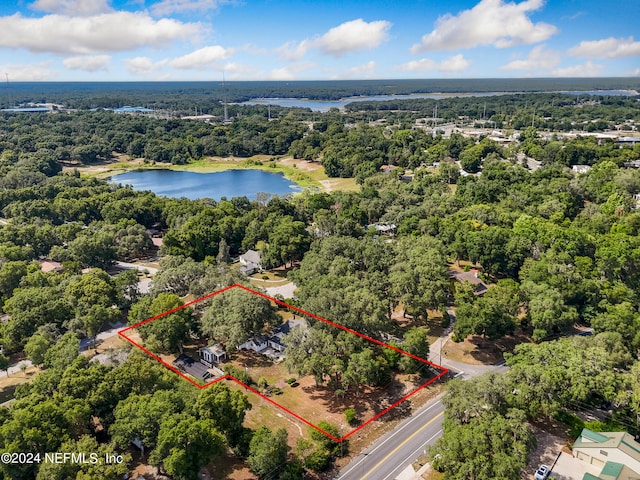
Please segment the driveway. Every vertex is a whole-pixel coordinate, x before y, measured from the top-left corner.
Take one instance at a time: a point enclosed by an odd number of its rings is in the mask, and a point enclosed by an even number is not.
[[[282,295],[285,299],[294,297],[294,292],[297,287],[292,281],[284,285],[273,287],[269,287],[265,288],[267,294],[272,297],[278,294]]]

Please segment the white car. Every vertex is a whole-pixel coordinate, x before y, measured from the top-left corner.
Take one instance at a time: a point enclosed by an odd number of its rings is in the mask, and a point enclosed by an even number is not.
[[[534,480],[546,480],[549,475],[550,471],[548,466],[544,465],[541,465],[536,472],[534,476]]]

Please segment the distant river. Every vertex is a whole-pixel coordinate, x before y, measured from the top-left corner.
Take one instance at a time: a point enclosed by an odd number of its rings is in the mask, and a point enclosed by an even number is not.
[[[271,105],[283,107],[290,107],[308,108],[314,111],[325,112],[332,108],[341,108],[350,103],[359,102],[416,99],[440,99],[456,97],[487,97],[512,94],[516,94],[520,92],[462,92],[458,93],[436,93],[422,94],[388,95],[362,96],[350,97],[337,100],[313,100],[301,98],[256,98],[239,104],[244,105]],[[597,95],[630,96],[637,95],[637,92],[625,90],[598,90],[596,91],[572,91],[554,92],[578,95]],[[544,93],[555,93],[553,92],[541,92]]]
[[[219,201],[222,197],[228,198],[246,196],[254,201],[258,192],[281,195],[289,194],[301,191],[301,187],[289,181],[281,174],[249,169],[245,170],[231,170],[219,172],[201,173],[173,170],[161,170],[153,169],[132,171],[116,175],[110,178],[108,182],[130,185],[136,190],[150,190],[158,195],[176,198],[186,197],[190,199],[211,198]]]

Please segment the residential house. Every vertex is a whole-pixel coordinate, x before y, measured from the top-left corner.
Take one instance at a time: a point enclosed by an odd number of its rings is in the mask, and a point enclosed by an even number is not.
[[[466,282],[464,281],[471,283],[474,287],[474,295],[481,295],[485,293],[488,289],[488,285],[482,281],[482,279],[478,278],[478,273],[479,273],[477,269],[472,269],[467,272],[449,271],[450,276],[455,280],[461,283]]]
[[[594,432],[585,428],[573,445],[572,449],[574,457],[593,466],[602,467],[601,473],[597,476],[587,473],[583,476],[583,480],[636,480],[640,478],[640,444],[629,434],[625,432]]]
[[[587,165],[586,165],[577,164],[572,166],[572,171],[575,173],[581,174],[589,172],[591,170],[591,166]]]
[[[215,344],[213,345],[201,348],[198,351],[200,359],[200,362],[209,367],[213,367],[213,363],[218,364],[227,358],[226,352],[223,347],[219,344]]]
[[[240,350],[252,350],[256,352],[261,352],[269,347],[269,337],[265,335],[261,334],[255,334],[248,339],[248,340],[237,347]]]
[[[248,250],[245,254],[240,255],[239,259],[242,266],[240,269],[240,272],[246,275],[250,275],[254,273],[262,270],[261,259],[260,253],[254,250]]]
[[[46,273],[51,271],[60,272],[64,269],[61,263],[56,261],[53,261],[45,259],[40,259],[39,262],[41,270]]]
[[[237,347],[241,350],[252,350],[276,360],[283,358],[286,347],[283,341],[283,337],[289,333],[291,329],[297,326],[302,328],[306,328],[306,322],[301,319],[293,319],[285,322],[276,328],[268,335],[260,334],[255,334],[245,342]]]
[[[366,230],[373,229],[371,228],[375,229],[376,233],[379,233],[392,236],[395,232],[397,228],[395,224],[381,224],[375,223],[377,224],[370,224],[365,226]]]

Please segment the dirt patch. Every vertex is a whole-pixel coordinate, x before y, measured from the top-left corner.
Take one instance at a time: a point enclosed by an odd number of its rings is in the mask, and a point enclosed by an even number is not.
[[[489,340],[477,335],[471,335],[461,342],[455,342],[448,340],[443,346],[442,353],[444,357],[454,361],[475,365],[493,365],[503,360],[505,352],[512,352],[516,345],[523,343],[528,343],[532,340],[523,332],[517,331],[513,336],[509,336],[496,340]]]
[[[28,368],[24,371],[20,371],[12,374],[7,377],[0,378],[0,403],[6,402],[14,398],[15,389],[20,385],[28,382],[34,378],[36,374],[40,372],[40,368],[32,366]]]
[[[264,378],[269,386],[259,389],[255,384],[251,386],[278,404],[313,424],[325,420],[341,428],[341,432],[344,436],[355,428],[346,424],[344,417],[345,408],[355,408],[360,422],[365,422],[379,414],[404,396],[426,382],[424,378],[414,375],[396,375],[390,383],[383,387],[361,387],[356,391],[346,392],[344,396],[337,396],[334,390],[324,385],[316,385],[315,380],[312,376],[300,377],[290,374],[282,364],[274,364],[270,359],[251,351],[245,351],[235,354],[231,362],[235,367],[247,371],[255,383]],[[247,415],[247,425],[253,428],[265,424],[273,428],[285,427],[289,433],[289,438],[293,445],[301,438],[307,436],[308,425],[283,411],[267,400],[251,393],[247,390],[254,408]],[[385,414],[372,424],[386,424],[398,419],[406,418],[413,410],[413,403],[406,401]],[[291,386],[286,383],[287,378],[296,378],[296,383]],[[366,435],[368,439],[373,425],[367,425]],[[418,400],[421,391],[414,395]],[[275,386],[282,391],[273,390]]]
[[[521,480],[528,480],[533,477],[537,468],[543,464],[551,467],[562,450],[571,440],[565,431],[562,424],[554,420],[548,420],[543,424],[532,424],[531,427],[537,442],[537,447],[530,455],[528,464],[521,474]]]
[[[302,171],[306,171],[311,172],[319,170],[323,168],[321,164],[316,162],[306,161],[308,160],[295,159],[290,157],[286,157],[279,160],[279,163],[285,166],[288,166],[296,168]]]

